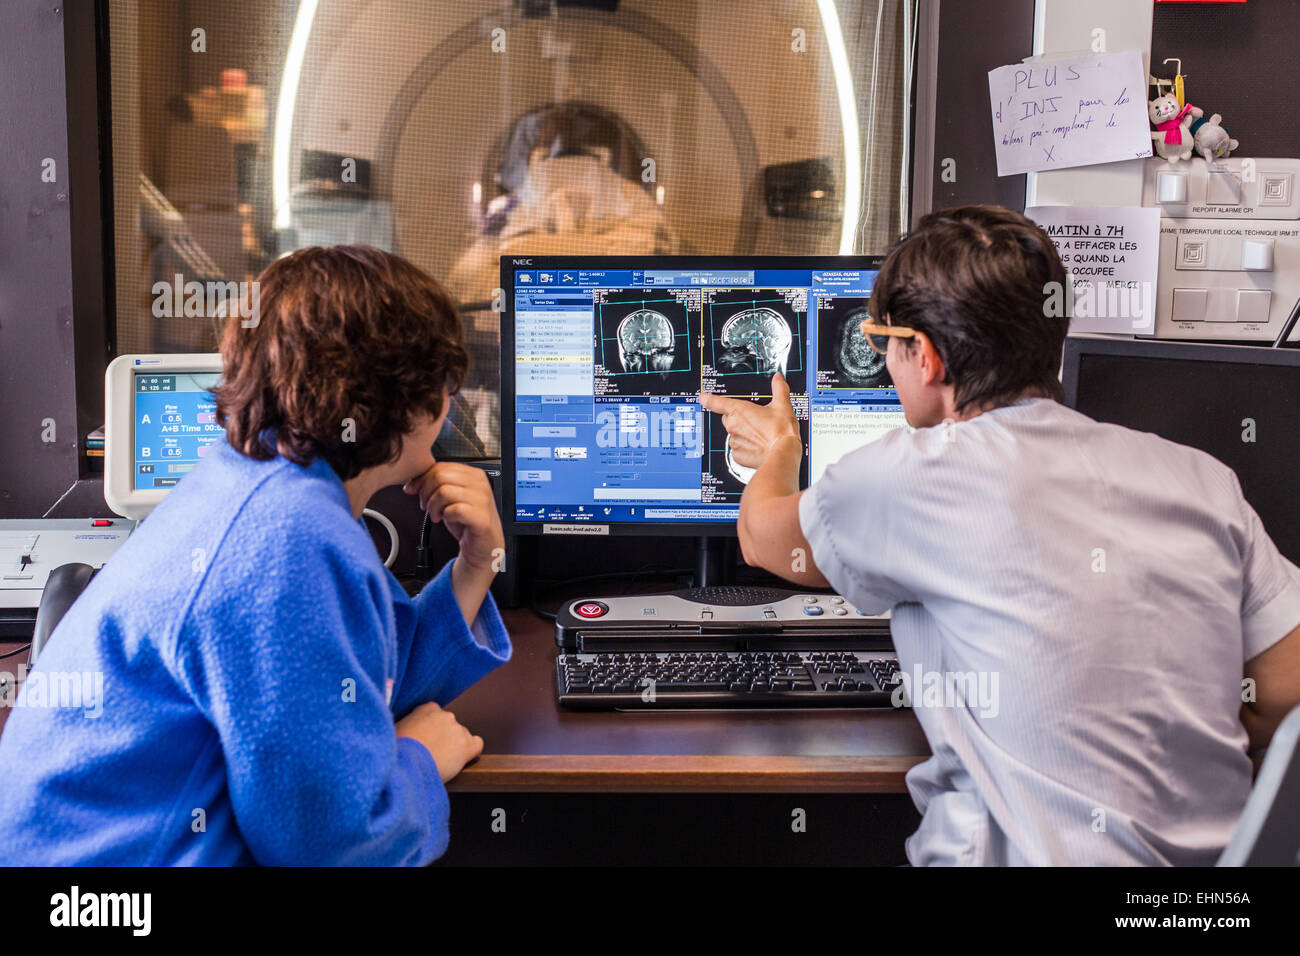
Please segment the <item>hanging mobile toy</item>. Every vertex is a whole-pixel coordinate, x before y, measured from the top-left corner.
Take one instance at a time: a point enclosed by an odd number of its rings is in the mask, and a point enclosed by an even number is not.
[[[1153,133],[1156,153],[1172,162],[1191,156],[1186,151],[1186,134],[1190,134],[1192,150],[1211,164],[1232,154],[1240,145],[1221,124],[1223,118],[1217,113],[1207,118],[1201,109],[1186,104],[1185,77],[1181,72],[1181,59],[1169,58],[1162,62],[1176,64],[1176,75],[1172,81],[1151,77],[1157,93],[1157,99],[1151,103],[1151,121],[1164,135],[1157,140],[1158,134]],[[1178,110],[1173,111],[1170,96],[1178,102]],[[1177,137],[1181,142],[1171,142],[1170,137]],[[1186,125],[1187,118],[1193,118],[1190,126]]]
[[[1186,105],[1185,90],[1185,78],[1181,72],[1181,60],[1178,58],[1167,58],[1162,62],[1166,65],[1172,62],[1177,64],[1175,77],[1172,83],[1172,91],[1177,100],[1180,110]]]
[[[1192,125],[1203,117],[1205,111],[1185,102],[1185,90],[1184,77],[1181,73],[1181,61],[1172,58],[1164,62],[1177,62],[1177,72],[1174,81],[1154,80],[1157,96],[1149,102],[1149,117],[1155,129],[1152,134],[1154,153],[1171,163],[1190,158],[1193,154],[1194,144]],[[1161,92],[1165,86],[1171,87],[1169,92]]]

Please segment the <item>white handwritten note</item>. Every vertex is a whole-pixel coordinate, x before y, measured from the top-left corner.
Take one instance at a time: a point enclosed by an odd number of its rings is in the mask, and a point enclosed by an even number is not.
[[[1054,242],[1073,286],[1064,297],[1056,296],[1057,306],[1068,306],[1061,314],[1071,315],[1071,332],[1149,333],[1154,331],[1160,233],[1160,209],[1140,207],[1041,206],[1026,208],[1025,215],[1040,225]],[[1052,307],[1052,290],[1045,290],[1047,306]]]
[[[1102,163],[1152,156],[1152,146],[1146,96],[1147,84],[1140,54],[1134,50],[1116,53],[1039,60],[1004,66],[989,72],[990,97],[999,176]]]

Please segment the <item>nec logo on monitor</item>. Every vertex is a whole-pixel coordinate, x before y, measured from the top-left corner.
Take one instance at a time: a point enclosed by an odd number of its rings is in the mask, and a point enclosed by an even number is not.
[[[512,260],[514,265],[519,266],[531,266],[533,261],[532,258],[517,258]]]

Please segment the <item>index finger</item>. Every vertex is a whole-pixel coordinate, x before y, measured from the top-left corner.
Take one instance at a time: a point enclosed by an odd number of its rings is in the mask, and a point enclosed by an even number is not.
[[[742,400],[701,392],[699,396],[702,407],[709,411],[723,415],[733,412],[739,407],[749,403]]]

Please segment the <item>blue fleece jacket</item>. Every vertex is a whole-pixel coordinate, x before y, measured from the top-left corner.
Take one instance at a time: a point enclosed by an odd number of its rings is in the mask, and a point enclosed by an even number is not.
[[[425,864],[445,852],[450,804],[436,764],[423,744],[394,734],[394,721],[422,702],[446,703],[510,656],[510,642],[490,595],[471,628],[466,626],[451,589],[450,564],[412,600],[382,563],[364,526],[353,518],[344,485],[323,458],[304,469],[283,458],[253,462],[221,440],[120,548],[61,622],[24,684],[0,740],[0,864],[339,864],[356,865]]]

